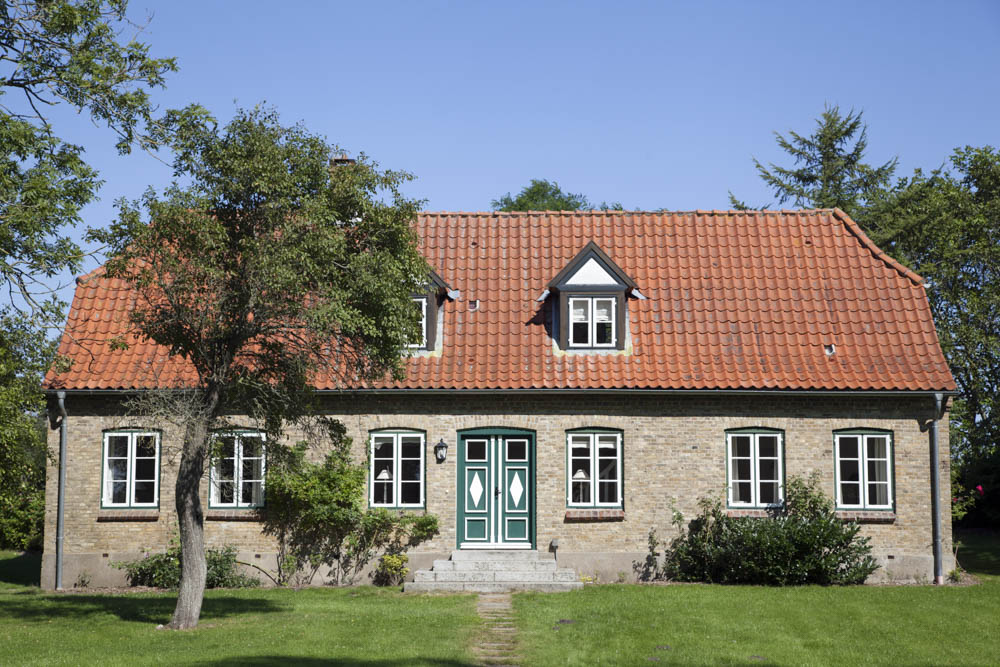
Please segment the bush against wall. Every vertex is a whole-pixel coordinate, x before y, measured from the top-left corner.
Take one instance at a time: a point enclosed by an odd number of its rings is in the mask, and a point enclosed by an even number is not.
[[[662,567],[655,567],[656,557],[653,553],[643,565],[643,571],[663,579],[731,584],[784,585],[818,584],[825,585],[861,584],[878,568],[868,538],[859,535],[860,525],[855,522],[844,522],[836,516],[832,501],[821,492],[817,474],[807,480],[793,476],[787,481],[785,507],[766,518],[729,516],[719,500],[704,498],[699,502],[700,513],[684,528],[682,516],[674,519],[681,532],[665,551]],[[652,551],[658,546],[653,534],[650,542]]]
[[[341,423],[331,420],[323,423],[328,452],[322,464],[306,461],[305,453],[311,446],[318,447],[321,443],[303,442],[269,464],[266,483],[267,494],[263,532],[276,538],[278,545],[278,570],[274,579],[278,585],[309,584],[323,565],[329,568],[330,584],[350,585],[371,561],[382,554],[399,555],[436,535],[438,531],[437,516],[429,514],[420,514],[368,507],[365,499],[366,465],[355,463],[350,454],[351,441]]]
[[[125,570],[129,586],[145,586],[163,588],[175,588],[179,587],[181,568],[181,548],[175,540],[165,553],[149,554],[138,560],[111,563],[114,567]],[[247,588],[260,586],[260,581],[239,571],[236,558],[237,548],[231,545],[218,549],[206,549],[207,573],[206,588]]]

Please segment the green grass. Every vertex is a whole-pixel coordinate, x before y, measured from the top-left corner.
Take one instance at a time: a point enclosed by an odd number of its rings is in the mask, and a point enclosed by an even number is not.
[[[965,536],[958,559],[983,583],[973,586],[799,587],[779,588],[691,585],[653,586],[600,586],[560,595],[520,594],[513,600],[525,665],[647,664],[651,661],[681,664],[805,664],[968,665],[995,664],[1000,654],[1000,536],[981,535]]]
[[[473,596],[415,597],[372,587],[345,589],[318,588],[301,590],[257,589],[207,592],[199,628],[186,632],[157,631],[155,625],[168,622],[176,600],[175,594],[151,593],[120,595],[84,594],[43,595],[37,587],[37,556],[31,577],[25,556],[0,551],[0,664],[30,665],[35,664],[165,664],[264,665],[280,663],[374,665],[410,664],[447,666],[470,665],[469,649],[480,626]]]

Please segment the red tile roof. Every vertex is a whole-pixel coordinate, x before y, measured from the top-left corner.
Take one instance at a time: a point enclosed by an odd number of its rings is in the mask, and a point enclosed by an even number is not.
[[[939,346],[921,278],[884,253],[840,210],[791,211],[422,213],[416,224],[424,255],[447,283],[462,293],[460,301],[444,303],[443,351],[410,359],[404,381],[376,383],[375,388],[426,389],[771,389],[822,390],[953,390],[955,385]],[[99,269],[79,281],[60,351],[75,361],[70,371],[47,376],[50,389],[123,389],[185,385],[192,376],[190,368],[158,346],[128,338],[128,351],[112,350],[106,340],[124,333],[133,296],[120,281],[104,279]],[[562,353],[547,332],[548,305],[535,302],[551,280],[591,239],[631,277],[647,300],[628,300],[630,344],[622,353]],[[824,346],[835,344],[835,354],[827,355]],[[479,310],[469,310],[472,299],[479,301]]]

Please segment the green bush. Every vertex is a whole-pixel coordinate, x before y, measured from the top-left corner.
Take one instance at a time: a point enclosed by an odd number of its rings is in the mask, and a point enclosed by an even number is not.
[[[786,585],[814,584],[831,585],[861,584],[879,567],[871,554],[869,539],[859,535],[860,527],[856,522],[845,522],[836,517],[832,503],[819,490],[816,476],[807,481],[800,478],[791,478],[786,486],[786,508],[767,517],[729,517],[719,500],[701,499],[699,514],[672,542],[666,553],[660,574],[667,579],[732,584]]]
[[[408,563],[408,556],[405,554],[388,554],[382,555],[372,574],[373,584],[377,586],[396,586],[401,585],[409,572]]]
[[[44,514],[45,498],[44,481],[36,488],[22,488],[13,493],[0,493],[0,549],[40,551],[42,547],[42,531],[44,523]]]
[[[179,544],[172,544],[165,553],[150,554],[138,560],[111,563],[114,567],[125,570],[129,586],[146,586],[162,588],[178,588],[180,579],[181,567],[181,552]],[[237,548],[231,545],[218,549],[206,549],[207,573],[206,588],[248,588],[260,586],[260,580],[238,571],[236,559]]]

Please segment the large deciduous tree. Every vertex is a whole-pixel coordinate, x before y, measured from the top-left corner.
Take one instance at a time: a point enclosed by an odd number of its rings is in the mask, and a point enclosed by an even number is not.
[[[401,351],[419,332],[419,321],[410,296],[426,282],[429,268],[419,253],[412,225],[420,203],[402,196],[398,186],[411,177],[403,172],[381,171],[363,156],[354,164],[331,166],[337,150],[299,125],[284,127],[272,109],[242,110],[222,129],[197,108],[168,114],[161,128],[175,150],[175,174],[190,185],[173,184],[160,196],[151,191],[138,203],[122,203],[119,221],[96,238],[112,246],[106,274],[123,278],[138,292],[138,302],[130,317],[138,335],[161,345],[193,367],[197,380],[187,388],[193,409],[186,422],[175,492],[182,552],[181,585],[171,628],[190,628],[198,624],[205,580],[203,521],[198,489],[210,454],[211,431],[224,422],[224,414],[245,414],[277,436],[288,422],[306,418],[311,390],[317,376],[344,387],[388,374],[402,375]]]
[[[796,207],[823,208],[840,208],[857,221],[862,222],[867,203],[877,198],[889,185],[897,164],[896,158],[874,167],[863,162],[867,145],[867,127],[862,120],[862,112],[851,111],[842,116],[838,106],[827,106],[816,124],[814,132],[809,137],[790,131],[787,136],[774,132],[779,147],[791,156],[794,166],[784,167],[773,164],[765,166],[754,157],[753,162],[761,178],[772,191],[779,205],[791,201]],[[729,192],[730,202],[735,209],[752,209]]]
[[[505,212],[526,211],[564,211],[591,210],[598,208],[604,210],[622,210],[623,206],[619,203],[609,203],[603,202],[597,207],[591,204],[584,194],[564,192],[557,182],[541,179],[532,179],[530,183],[526,186],[515,197],[508,193],[491,202],[493,210]]]
[[[148,90],[164,85],[164,75],[176,69],[173,59],[150,58],[147,45],[135,39],[124,43],[118,39],[123,27],[131,27],[126,19],[126,0],[7,0],[0,11],[0,288],[5,293],[0,303],[0,546],[22,547],[37,543],[43,523],[45,450],[44,429],[38,427],[37,416],[44,406],[40,382],[53,350],[46,340],[46,327],[57,324],[64,306],[55,297],[51,281],[61,272],[79,270],[84,253],[69,235],[69,228],[81,221],[81,209],[94,200],[101,182],[96,171],[85,162],[82,147],[63,137],[52,117],[58,105],[87,114],[95,123],[108,127],[121,153],[127,153],[133,146],[154,147],[147,133],[153,109]]]
[[[951,414],[953,458],[963,485],[980,506],[973,514],[995,525],[1000,521],[1000,334],[1000,152],[990,146],[958,148],[950,158],[951,169],[941,168],[926,175],[918,169],[912,177],[902,179],[883,199],[871,206],[865,219],[868,232],[881,247],[922,275],[943,349],[961,394]]]

